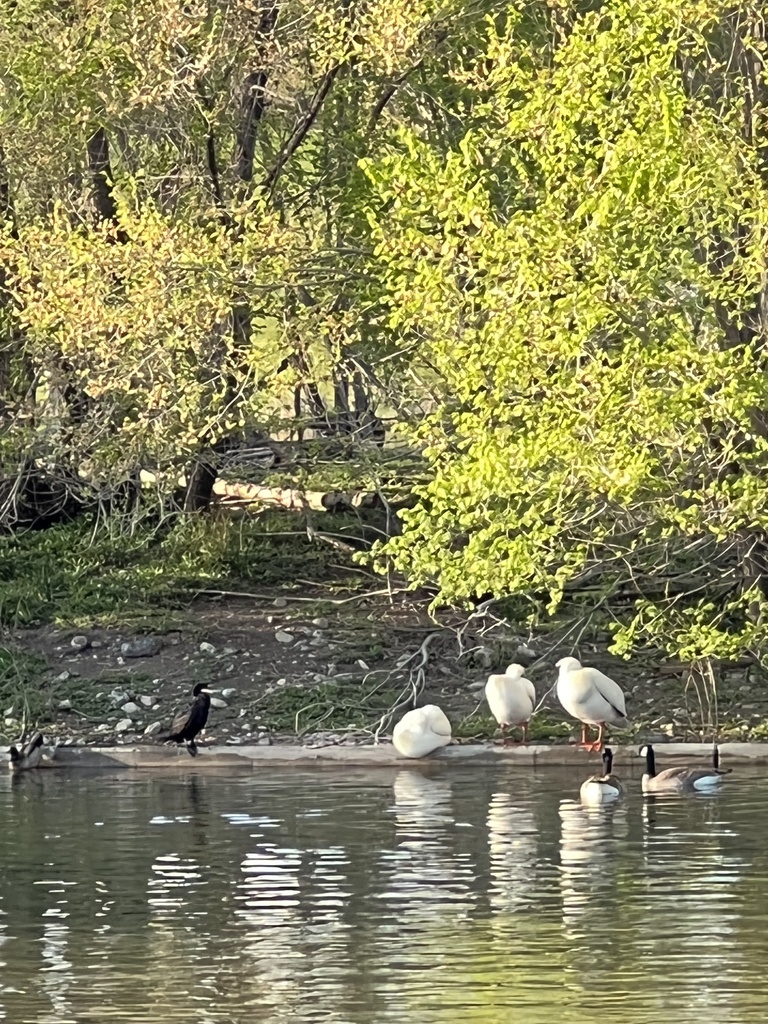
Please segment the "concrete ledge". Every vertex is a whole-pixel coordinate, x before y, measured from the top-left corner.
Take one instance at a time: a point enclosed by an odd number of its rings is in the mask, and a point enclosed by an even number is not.
[[[265,766],[331,767],[335,766],[388,767],[428,766],[459,767],[492,766],[496,767],[599,766],[600,757],[563,744],[506,747],[490,744],[456,744],[443,748],[426,758],[410,759],[400,757],[389,742],[375,746],[332,745],[320,747],[307,747],[287,745],[261,746],[222,746],[200,747],[197,758],[191,758],[185,749],[158,745],[128,745],[112,747],[60,747],[48,752],[52,759],[46,768],[90,769],[95,770],[130,768],[144,770],[213,770],[246,773]],[[655,743],[661,769],[682,760],[709,763],[712,747],[710,743]],[[726,767],[739,763],[768,764],[768,743],[724,743],[719,746],[722,761]],[[638,745],[622,746],[611,744],[615,765],[643,765]]]

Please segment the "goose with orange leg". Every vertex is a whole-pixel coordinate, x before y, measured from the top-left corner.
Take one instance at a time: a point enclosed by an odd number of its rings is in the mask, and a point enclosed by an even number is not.
[[[625,696],[620,686],[608,676],[596,669],[582,666],[576,657],[566,657],[559,660],[556,665],[559,673],[556,687],[558,699],[567,712],[581,722],[581,732],[580,747],[591,752],[600,752],[603,748],[603,736],[606,725],[627,726]],[[587,731],[590,726],[598,728],[597,740],[593,742],[587,742]]]

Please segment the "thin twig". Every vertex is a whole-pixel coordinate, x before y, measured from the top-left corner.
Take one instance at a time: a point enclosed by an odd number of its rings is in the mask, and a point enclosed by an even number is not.
[[[287,601],[311,603],[329,603],[335,605],[343,605],[358,600],[389,594],[390,589],[382,589],[361,594],[357,594],[347,598],[309,597],[295,596],[280,594],[262,594],[247,592],[238,592],[225,590],[207,589],[195,590],[195,596],[203,595],[272,601],[279,597]],[[406,592],[405,588],[401,591],[395,591],[395,593]]]

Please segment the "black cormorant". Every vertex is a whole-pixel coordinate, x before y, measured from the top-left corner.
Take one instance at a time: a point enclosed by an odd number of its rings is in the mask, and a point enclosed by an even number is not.
[[[192,694],[194,699],[190,708],[177,714],[174,719],[168,732],[159,737],[161,740],[172,741],[179,744],[185,743],[189,754],[193,757],[197,755],[197,747],[195,743],[195,738],[205,727],[208,717],[211,701],[210,692],[203,683],[198,683],[193,687]]]

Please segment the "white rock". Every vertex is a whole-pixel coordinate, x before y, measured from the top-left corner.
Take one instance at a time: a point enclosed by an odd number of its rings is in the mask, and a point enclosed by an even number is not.
[[[55,678],[54,682],[64,682],[70,679],[71,673],[65,670],[61,673]]]
[[[133,721],[129,718],[119,720],[114,728],[117,733],[123,733],[129,731],[133,726]]]
[[[370,671],[369,665],[362,659],[358,659],[356,663],[363,671]]]
[[[275,631],[274,637],[276,641],[285,644],[292,643],[295,639],[293,635],[289,633],[282,630]]]
[[[207,642],[200,642],[199,649],[202,653],[211,654],[211,655],[216,653],[216,648],[211,644]]]
[[[111,702],[114,706],[118,706],[129,699],[129,694],[123,690],[113,689],[108,695]]]
[[[287,683],[287,679],[285,678],[280,678],[276,681],[276,685],[281,686],[281,685],[285,685]]]
[[[211,697],[211,706],[215,708],[223,709],[228,707],[227,701],[217,697]]]
[[[232,698],[237,693],[236,688],[232,687],[222,689],[222,697],[226,699]]]
[[[222,652],[225,657],[230,657],[239,653],[239,648],[225,647]]]
[[[328,619],[324,617],[320,617],[312,619],[312,624],[321,629],[328,629],[330,624]]]
[[[129,702],[121,706],[121,710],[127,715],[133,716],[140,713],[141,709],[135,702]]]
[[[486,683],[481,681],[482,682],[476,682],[469,684],[468,688],[471,692],[475,692],[482,691],[485,687]]]
[[[89,639],[84,635],[75,635],[70,642],[70,646],[78,651],[81,651],[87,648],[90,644]]]
[[[153,735],[160,732],[162,728],[162,724],[159,720],[155,722],[151,723],[146,727],[144,731],[144,735]]]
[[[155,697],[147,695],[142,695],[138,698],[143,706],[147,707],[151,707],[158,701]]]
[[[72,706],[70,700],[64,699],[66,700],[61,700],[58,704],[58,710],[71,710]]]
[[[283,597],[277,597],[272,601],[273,607],[279,608],[283,608],[287,607],[288,603],[287,599]]]

